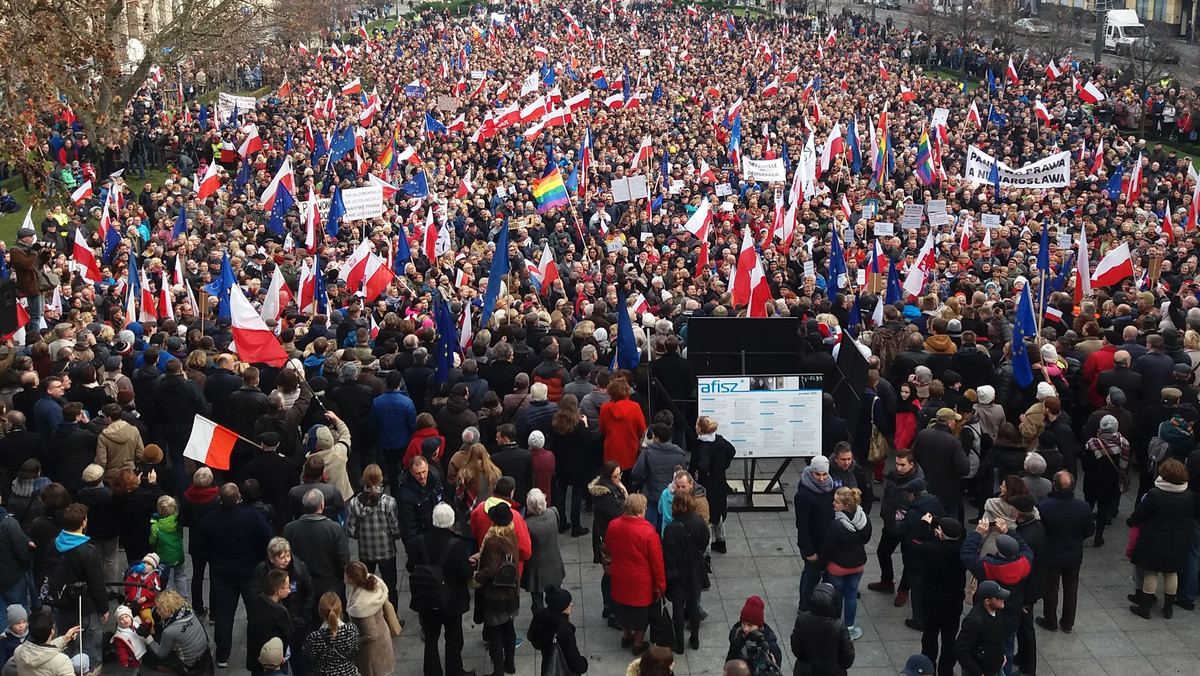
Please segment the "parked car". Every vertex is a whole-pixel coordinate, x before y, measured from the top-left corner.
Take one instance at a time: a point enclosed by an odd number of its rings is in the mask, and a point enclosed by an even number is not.
[[[1023,18],[1016,21],[1014,25],[1018,32],[1027,35],[1045,36],[1050,34],[1051,28],[1047,23],[1039,19],[1033,18]]]

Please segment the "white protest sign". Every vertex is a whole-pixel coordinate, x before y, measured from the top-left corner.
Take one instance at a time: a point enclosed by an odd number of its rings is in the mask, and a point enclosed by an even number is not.
[[[676,195],[681,193],[685,183],[681,180],[673,180],[668,190],[669,194]]]
[[[1000,214],[991,214],[985,213],[980,215],[980,220],[983,227],[994,229],[999,228],[1001,224]]]
[[[804,262],[803,273],[806,278],[811,277],[815,277],[815,269],[813,261],[808,260]]]
[[[939,227],[948,224],[947,206],[946,199],[930,200],[927,206],[927,215],[929,222],[932,227]]]
[[[876,222],[874,225],[874,234],[876,237],[885,236],[892,236],[894,233],[894,223],[886,222]]]
[[[940,125],[944,126],[948,124],[949,109],[945,108],[935,108],[935,109],[931,118],[931,126],[935,128]]]
[[[646,175],[635,175],[629,177],[629,194],[631,199],[645,199],[649,197],[649,193]]]
[[[743,178],[766,182],[784,182],[786,178],[786,171],[782,158],[771,160],[756,160],[742,157],[742,172]]]
[[[866,283],[867,270],[865,268],[861,268],[857,270],[856,283],[860,287],[865,285]]]
[[[865,219],[871,218],[875,215],[876,211],[876,205],[873,203],[864,203],[861,209],[861,217]]]
[[[438,110],[450,112],[457,110],[458,102],[457,98],[450,96],[438,96],[437,101],[437,106]]]
[[[486,76],[486,72],[483,70],[473,70],[470,75],[471,79],[478,80],[483,80]]]
[[[728,183],[723,183],[715,185],[715,194],[719,197],[732,195],[732,186]]]
[[[901,223],[901,227],[906,230],[920,228],[924,213],[924,209],[922,205],[916,204],[905,204],[904,211]]]
[[[650,55],[653,51],[649,49],[639,49],[638,52],[639,56],[645,57]]]
[[[378,216],[384,213],[382,186],[367,186],[367,187],[342,190],[342,197],[346,212],[343,220],[348,221],[367,220]]]
[[[979,184],[991,184],[990,175],[993,164],[998,164],[999,183],[1003,187],[1028,188],[1054,188],[1067,186],[1070,182],[1070,151],[1063,151],[1045,159],[1030,163],[1018,168],[1011,168],[975,147],[970,145],[963,178],[972,183]]]
[[[231,95],[224,92],[219,92],[218,97],[216,112],[219,124],[225,124],[229,119],[236,107],[240,115],[250,113],[255,110],[257,100],[253,97]]]
[[[1058,237],[1058,246],[1064,249],[1068,249],[1073,247],[1072,235],[1069,233],[1061,233]]]

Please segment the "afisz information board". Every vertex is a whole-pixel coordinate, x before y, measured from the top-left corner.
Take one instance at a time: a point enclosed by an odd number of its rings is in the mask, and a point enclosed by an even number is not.
[[[709,417],[718,423],[718,432],[735,446],[737,458],[813,457],[822,453],[822,380],[820,375],[757,375],[753,376],[698,377],[698,414]]]

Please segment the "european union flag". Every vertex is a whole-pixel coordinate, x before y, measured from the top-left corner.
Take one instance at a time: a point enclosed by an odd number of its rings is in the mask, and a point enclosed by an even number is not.
[[[427,180],[424,171],[418,171],[411,179],[403,184],[400,188],[401,192],[411,197],[418,198],[423,198],[428,196],[429,192]]]
[[[989,122],[992,124],[1003,127],[1007,124],[1007,117],[995,110],[995,106],[989,106]]]
[[[326,224],[326,233],[332,239],[336,239],[338,232],[338,220],[344,216],[346,212],[341,192],[340,185],[337,185],[334,190],[331,201],[330,208]]]
[[[328,296],[326,286],[325,274],[323,268],[322,259],[319,255],[314,259],[315,273],[314,294],[317,305],[317,312],[325,315],[328,311]]]
[[[438,338],[437,343],[436,366],[435,374],[437,383],[446,383],[453,365],[454,355],[459,351],[457,326],[448,304],[439,292],[434,292],[434,319]],[[471,311],[467,306],[466,311]]]
[[[1113,173],[1106,186],[1106,190],[1108,194],[1108,199],[1118,199],[1121,192],[1123,180],[1124,166],[1118,163],[1115,167]]]
[[[208,109],[207,104],[202,104],[198,116],[198,123],[201,130],[207,130],[208,122]]]
[[[483,302],[480,326],[486,325],[488,320],[493,312],[503,283],[502,277],[509,272],[509,257],[508,253],[509,241],[509,229],[506,222],[502,226],[496,241],[496,247],[489,271],[488,284]]]
[[[594,83],[599,89],[604,90],[608,90],[608,84],[606,78],[602,76],[602,77],[595,79]]]
[[[885,302],[891,304],[902,300],[904,296],[899,278],[898,268],[895,262],[889,260],[889,266],[887,282],[885,294]]]
[[[336,132],[330,145],[330,161],[335,162],[355,150],[356,141],[353,126],[348,124],[340,134]]]
[[[277,188],[268,223],[268,227],[274,232],[280,235],[284,235],[284,218],[289,209],[295,205],[295,201],[290,191],[281,182]]]
[[[542,79],[542,83],[548,87],[552,87],[555,86],[556,80],[556,76],[555,69],[547,63]]]
[[[999,196],[1001,190],[998,166],[999,166],[999,161],[997,158],[993,163],[989,175],[989,182],[992,183],[994,189],[997,196]]]
[[[617,311],[618,321],[618,327],[615,345],[616,349],[612,366],[613,370],[622,369],[634,370],[640,361],[640,356],[633,333],[632,323],[627,309],[626,298],[623,287],[618,285],[617,291],[618,295]]]
[[[629,82],[630,76],[627,64],[624,64],[624,76],[622,81],[623,87],[623,97],[625,101],[628,101],[630,97],[630,86]]]
[[[989,92],[995,92],[997,89],[997,83],[994,75],[991,69],[989,67],[987,74],[987,80],[989,87]]]
[[[238,116],[239,114],[238,105],[235,101],[235,107],[232,112],[228,121],[228,124],[232,126],[237,126],[238,122]]]
[[[107,232],[105,244],[105,259],[110,263],[112,262],[114,253],[121,242],[121,233],[117,223],[111,223]]]
[[[842,276],[848,275],[841,241],[842,235],[834,228],[833,235],[829,258],[829,275],[828,284],[829,288],[835,291],[841,288],[840,280]]]
[[[239,171],[235,181],[234,198],[244,193],[245,187],[250,181],[250,175],[249,166],[250,168],[249,157],[240,161]]]
[[[312,159],[313,164],[315,165],[319,159],[329,153],[325,138],[324,133],[319,133],[315,135]]]
[[[651,102],[656,103],[664,97],[664,91],[661,84],[656,84],[651,97]]]
[[[780,158],[781,158],[785,167],[785,171],[791,171],[791,166],[789,154],[788,154],[786,142],[783,142],[781,149]]]
[[[1068,256],[1065,262],[1061,267],[1057,275],[1051,284],[1052,291],[1061,291],[1065,284],[1069,275],[1073,272],[1075,252],[1072,251]]]
[[[407,236],[407,229],[401,224],[400,230],[397,236],[393,269],[397,275],[403,275],[404,271],[404,266],[411,258],[411,250],[408,243]]]
[[[564,183],[565,186],[569,194],[573,194],[577,191],[578,187],[579,174],[578,173],[579,169],[578,165],[575,165]]]
[[[286,136],[284,150],[284,154],[289,155],[293,148],[293,137],[292,133],[290,129],[286,132]]]
[[[447,127],[438,121],[427,111],[425,114],[425,125],[427,133],[438,133],[447,134],[448,132]]]
[[[1033,381],[1033,375],[1027,352],[1026,337],[1036,337],[1036,327],[1032,307],[1032,302],[1028,284],[1025,284],[1018,303],[1017,314],[1012,337],[1012,364],[1014,380],[1023,388],[1028,387]]]
[[[205,287],[206,292],[210,295],[218,298],[218,318],[231,318],[230,297],[230,292],[236,281],[231,269],[228,254],[224,253],[220,274],[217,279]]]
[[[186,205],[180,209],[179,217],[178,215],[172,231],[171,242],[175,243],[181,235],[186,234],[187,230],[187,212]],[[115,224],[109,228],[115,227]]]

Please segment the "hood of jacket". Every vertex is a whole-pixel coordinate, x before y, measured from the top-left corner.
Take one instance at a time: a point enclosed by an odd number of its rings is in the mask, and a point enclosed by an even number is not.
[[[457,414],[461,413],[469,408],[469,403],[466,397],[452,393],[447,399],[445,407],[450,413]]]
[[[958,350],[949,335],[938,334],[931,336],[925,340],[924,345],[927,351],[937,354],[953,354]]]
[[[164,517],[155,515],[155,520],[160,530],[170,533],[175,533],[180,531],[180,528],[178,524],[178,515],[174,514]]]
[[[827,583],[820,583],[814,589],[810,596],[810,610],[816,615],[831,618],[840,617],[842,605],[840,595],[833,586]]]
[[[597,477],[588,484],[588,488],[589,494],[596,498],[601,498],[607,495],[612,494],[623,500],[624,497],[616,487],[608,481]]]
[[[372,616],[382,608],[384,603],[388,600],[386,585],[376,576],[372,575],[376,582],[375,590],[369,590],[365,587],[347,587],[348,604],[347,609],[347,614],[352,617],[363,618]]]
[[[55,539],[55,547],[58,552],[64,553],[80,546],[88,542],[90,538],[84,535],[70,532],[63,529]]]
[[[52,660],[61,655],[66,657],[64,653],[54,646],[34,643],[28,641],[17,646],[13,656],[20,672],[24,674],[26,670],[20,667],[26,667],[35,670],[41,670]]]
[[[681,456],[685,455],[683,450],[678,446],[669,442],[664,442],[656,441],[648,444],[646,448],[646,452],[652,450],[657,453],[668,454],[672,454]]]
[[[554,362],[542,361],[534,370],[533,375],[545,378],[553,377],[563,366],[558,362]]]
[[[184,498],[190,502],[197,504],[206,504],[216,499],[219,495],[219,486],[212,486],[200,487],[193,485],[186,489],[184,493]]]
[[[140,432],[134,426],[123,420],[118,420],[111,423],[101,432],[100,436],[109,439],[118,444],[133,444],[140,436]]]

